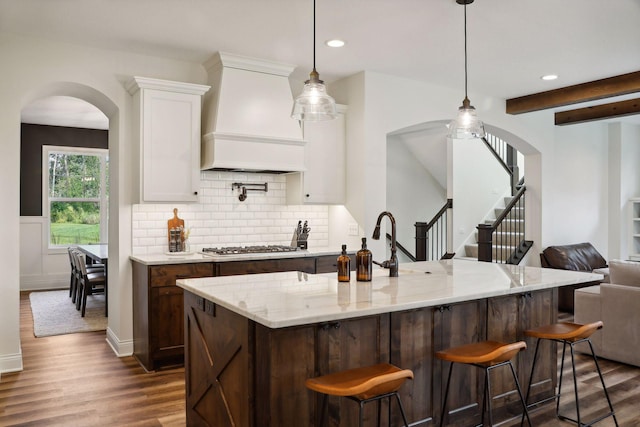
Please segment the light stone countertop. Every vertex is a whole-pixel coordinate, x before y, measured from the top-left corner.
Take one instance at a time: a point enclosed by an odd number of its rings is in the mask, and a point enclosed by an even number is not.
[[[398,278],[388,277],[388,270],[375,269],[372,282],[356,282],[353,271],[350,283],[338,283],[336,273],[314,275],[298,272],[290,272],[177,280],[177,285],[194,294],[211,301],[270,328],[278,328],[322,322],[443,305],[472,300],[520,293],[601,280],[604,276],[599,274],[452,259],[448,260],[401,264]]]
[[[280,258],[281,259],[301,257],[329,255],[334,255],[338,256],[341,251],[341,248],[312,248],[312,249],[283,252],[259,253],[228,255],[205,255],[200,252],[184,253],[170,253],[135,255],[131,255],[130,259],[145,265],[181,264],[186,263],[217,262],[242,261],[259,260]],[[351,255],[355,251],[348,251]]]

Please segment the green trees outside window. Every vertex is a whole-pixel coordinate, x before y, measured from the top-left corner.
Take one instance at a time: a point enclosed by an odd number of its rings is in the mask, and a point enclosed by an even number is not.
[[[50,242],[50,247],[97,243],[106,241],[106,230],[108,206],[108,156],[106,150],[94,150],[84,149],[80,152],[76,149],[57,147],[45,147],[48,161],[48,187]]]

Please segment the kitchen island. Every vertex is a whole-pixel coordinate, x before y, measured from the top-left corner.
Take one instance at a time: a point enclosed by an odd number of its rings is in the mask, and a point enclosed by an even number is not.
[[[308,250],[301,250],[282,252],[231,254],[201,253],[203,252],[152,254],[131,256],[133,277],[133,296],[134,356],[148,372],[165,367],[182,365],[184,360],[183,289],[176,286],[176,279],[251,274],[290,271],[302,271],[308,273],[318,273],[335,271],[338,252],[329,248],[316,248]],[[355,266],[355,260],[351,263]]]
[[[596,274],[458,260],[404,264],[400,266],[399,277],[391,278],[386,270],[374,270],[373,282],[338,283],[335,273],[311,274],[295,272],[178,280],[177,285],[184,289],[186,399],[188,425],[243,426],[315,426],[319,420],[320,397],[303,386],[306,378],[355,367],[384,362],[413,370],[415,378],[403,386],[401,394],[410,423],[433,426],[438,420],[446,374],[445,367],[433,354],[442,348],[489,339],[508,342],[523,339],[523,330],[557,321],[557,287],[598,280],[603,276]],[[480,370],[463,366],[455,371],[448,405],[453,425],[468,425],[479,421],[478,396],[482,396],[483,378]],[[556,348],[548,343],[542,350],[531,391],[536,395],[551,394],[556,384]],[[505,418],[519,413],[514,385],[508,376],[497,372],[492,382],[492,394],[502,396],[493,403]],[[329,402],[330,425],[350,426],[356,423],[358,405],[346,399],[331,398]],[[533,354],[531,349],[520,353],[514,361],[522,386],[526,388]],[[396,406],[382,402],[381,425],[400,425],[400,418]],[[377,420],[376,404],[365,409],[366,423]]]

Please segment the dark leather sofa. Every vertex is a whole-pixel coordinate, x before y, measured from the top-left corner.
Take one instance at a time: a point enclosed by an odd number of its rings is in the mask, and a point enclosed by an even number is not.
[[[606,277],[602,280],[607,283],[609,274],[607,262],[591,243],[586,242],[584,243],[556,246],[548,246],[540,255],[541,263],[541,267],[577,271],[593,272],[602,274]],[[577,285],[560,287],[558,293],[558,306],[559,310],[573,313],[574,307],[574,290],[582,287],[591,286],[601,282],[594,282]]]

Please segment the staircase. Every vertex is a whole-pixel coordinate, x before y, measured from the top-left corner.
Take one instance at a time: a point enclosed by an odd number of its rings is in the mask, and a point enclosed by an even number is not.
[[[447,219],[452,212],[452,200],[448,200],[446,204],[430,222],[415,222],[416,260],[420,261],[452,258],[452,257],[473,259],[478,261],[511,264],[518,265],[534,243],[525,239],[525,193],[524,176],[520,177],[517,151],[505,141],[492,135],[488,134],[482,140],[509,177],[512,196],[504,197],[502,201],[502,207],[494,209],[493,216],[485,218],[484,223],[478,224],[475,233],[467,238],[467,242],[473,239],[473,243],[464,243],[464,247],[459,250],[465,253],[457,255],[452,251],[452,221]]]
[[[524,207],[515,206],[503,221],[501,227],[493,234],[493,245],[492,249],[494,262],[505,263],[516,249],[516,244],[524,239]],[[468,258],[478,259],[478,232],[476,229],[475,236],[475,242],[471,243],[465,245],[465,257]],[[491,225],[501,215],[504,209],[511,201],[513,197],[505,197],[503,201],[503,207],[494,209],[494,216],[491,218],[485,218],[484,224]]]

